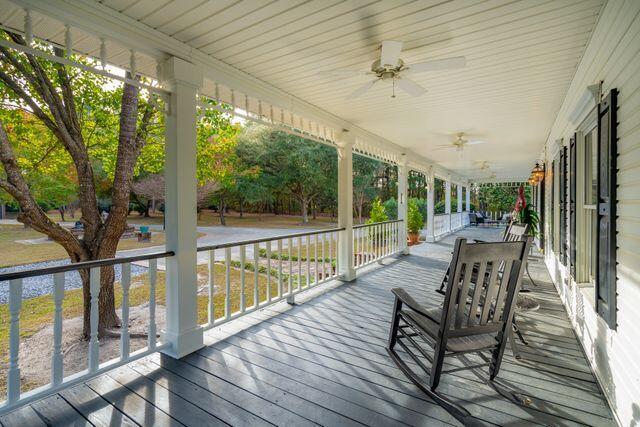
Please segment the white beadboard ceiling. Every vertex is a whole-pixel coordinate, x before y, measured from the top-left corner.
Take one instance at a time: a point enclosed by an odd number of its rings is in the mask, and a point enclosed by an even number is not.
[[[603,0],[210,0],[101,0],[102,4],[159,31],[311,104],[426,157],[459,174],[474,179],[487,178],[491,171],[478,169],[477,161],[486,161],[499,178],[526,178],[546,139],[597,20]],[[345,96],[367,81],[368,77],[332,78],[318,76],[318,71],[339,68],[368,70],[378,57],[381,40],[398,40],[404,43],[401,58],[407,63],[464,55],[468,65],[461,70],[424,73],[411,77],[429,91],[421,97],[413,98],[397,90],[397,97],[392,100],[390,83],[377,84],[364,97],[348,101]],[[436,147],[453,140],[455,132],[468,132],[468,139],[482,139],[486,144],[466,147],[462,152]]]

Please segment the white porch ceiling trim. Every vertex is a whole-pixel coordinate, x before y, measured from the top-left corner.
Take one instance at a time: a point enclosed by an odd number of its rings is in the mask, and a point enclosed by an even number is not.
[[[451,180],[462,182],[467,180],[430,160],[408,149],[401,147],[386,139],[365,130],[301,99],[295,97],[273,86],[171,37],[99,3],[88,0],[9,0],[14,4],[46,16],[101,38],[108,39],[159,60],[172,56],[178,57],[202,68],[205,78],[261,100],[266,103],[292,111],[308,120],[336,130],[348,129],[360,142],[356,148],[375,158],[388,161],[399,158],[403,154],[424,167],[433,166],[439,175],[450,176]],[[204,94],[214,96],[213,92]]]

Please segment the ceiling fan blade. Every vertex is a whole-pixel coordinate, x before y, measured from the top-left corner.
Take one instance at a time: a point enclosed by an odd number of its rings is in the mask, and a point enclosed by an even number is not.
[[[355,99],[361,96],[371,88],[378,81],[377,79],[368,82],[362,85],[349,95],[348,94],[347,99]]]
[[[332,70],[328,70],[320,71],[317,73],[319,76],[334,77],[342,77],[357,76],[366,75],[367,73],[363,71],[359,70],[341,69],[334,69]]]
[[[413,97],[417,97],[423,95],[427,90],[412,80],[404,78],[398,78],[396,81],[396,85]]]
[[[446,70],[457,69],[465,67],[466,63],[466,58],[463,56],[457,57],[429,61],[420,63],[412,64],[407,67],[408,71],[415,72],[437,71],[442,70]]]
[[[486,141],[480,140],[474,140],[466,142],[466,145],[477,145],[486,143]]]
[[[383,41],[381,50],[380,63],[383,66],[387,65],[388,66],[395,67],[397,66],[403,43],[396,41]]]

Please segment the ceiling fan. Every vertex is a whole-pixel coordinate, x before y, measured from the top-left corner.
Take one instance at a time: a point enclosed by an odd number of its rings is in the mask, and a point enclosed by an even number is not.
[[[416,97],[423,95],[427,90],[414,81],[405,76],[409,74],[431,71],[446,70],[462,68],[466,65],[466,58],[462,56],[411,64],[406,64],[400,58],[403,42],[393,41],[382,41],[380,58],[372,63],[370,71],[364,72],[360,70],[340,69],[322,71],[318,74],[336,77],[340,77],[360,75],[375,75],[374,79],[362,85],[349,95],[346,99],[355,99],[361,96],[375,85],[378,81],[392,81],[392,98],[395,98],[395,89],[396,85],[411,96]]]
[[[465,134],[463,132],[459,132],[455,135],[455,139],[451,143],[439,145],[437,149],[452,148],[458,151],[463,151],[465,146],[473,145],[477,145],[486,143],[486,141],[480,140],[468,140],[464,138]]]

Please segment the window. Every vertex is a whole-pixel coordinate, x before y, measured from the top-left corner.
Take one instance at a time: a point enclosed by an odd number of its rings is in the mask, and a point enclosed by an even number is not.
[[[582,198],[582,224],[581,231],[578,235],[579,252],[583,257],[578,261],[580,268],[577,279],[581,282],[595,284],[596,276],[597,250],[597,223],[598,219],[596,206],[597,200],[598,168],[597,132],[594,126],[583,134],[582,154],[582,174],[581,172],[583,193]]]

